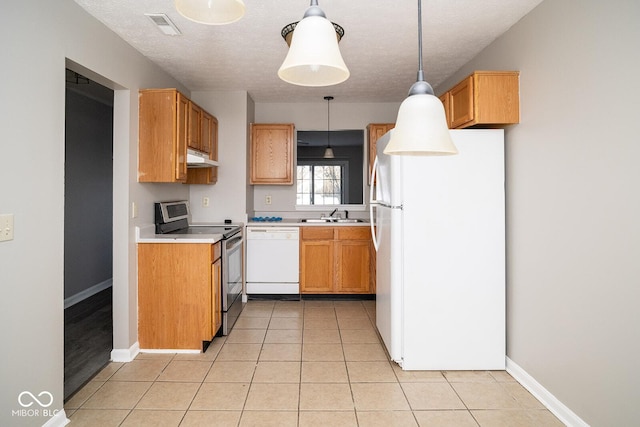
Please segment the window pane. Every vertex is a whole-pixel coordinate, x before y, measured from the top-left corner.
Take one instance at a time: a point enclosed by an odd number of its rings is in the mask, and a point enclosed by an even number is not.
[[[342,176],[342,166],[333,164],[313,164],[311,165],[299,165],[297,169],[297,203],[300,204],[326,205],[341,204],[343,187]],[[313,191],[313,197],[310,196]]]

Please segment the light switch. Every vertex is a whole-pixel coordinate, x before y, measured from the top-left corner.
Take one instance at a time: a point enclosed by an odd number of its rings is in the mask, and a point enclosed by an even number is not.
[[[6,241],[13,240],[14,230],[14,214],[4,214],[0,216],[0,241]]]
[[[132,202],[132,206],[131,213],[132,218],[136,218],[138,215],[138,211],[137,204],[134,202]]]

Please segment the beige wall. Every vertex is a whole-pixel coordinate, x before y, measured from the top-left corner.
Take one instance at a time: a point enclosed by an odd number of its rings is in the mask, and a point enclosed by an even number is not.
[[[188,197],[188,187],[174,185],[137,183],[138,88],[150,87],[182,87],[179,83],[160,70],[112,32],[87,14],[72,0],[49,1],[25,0],[3,4],[0,16],[0,36],[3,61],[0,76],[3,86],[0,98],[0,123],[3,129],[0,158],[0,213],[15,214],[15,240],[0,243],[0,340],[2,347],[0,358],[0,425],[42,426],[49,417],[16,417],[11,415],[12,410],[20,409],[16,399],[23,390],[36,395],[44,390],[53,394],[54,402],[48,409],[52,411],[62,409],[63,383],[63,286],[65,95],[65,67],[70,67],[115,90],[114,99],[114,192],[113,196],[114,250],[114,348],[126,350],[137,341],[137,295],[134,226],[152,222],[152,204],[154,200]],[[138,218],[131,218],[131,202],[139,204]]]
[[[191,93],[193,101],[215,116],[219,122],[218,135],[218,157],[220,164],[218,171],[218,182],[214,185],[191,185],[189,190],[190,196],[190,204],[193,222],[222,222],[226,219],[230,219],[235,222],[245,222],[247,209],[246,191],[248,178],[246,168],[248,129],[248,120],[252,111],[252,101],[245,91],[203,91]],[[209,197],[211,204],[207,207],[202,207],[202,197]]]
[[[640,178],[640,141],[636,125],[640,111],[640,57],[638,53],[640,2],[632,0],[601,1],[546,0],[438,89],[442,92],[474,69],[512,69],[521,71],[521,124],[508,128],[506,136],[507,208],[507,329],[508,357],[591,426],[635,426],[640,418],[640,377],[637,370],[640,351]]]

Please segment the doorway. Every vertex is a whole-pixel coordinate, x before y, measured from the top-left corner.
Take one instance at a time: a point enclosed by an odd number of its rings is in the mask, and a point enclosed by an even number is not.
[[[114,92],[77,72],[66,69],[65,129],[64,284],[65,311],[64,316],[64,399],[69,398],[109,362],[113,344],[112,288],[113,280],[113,116]]]

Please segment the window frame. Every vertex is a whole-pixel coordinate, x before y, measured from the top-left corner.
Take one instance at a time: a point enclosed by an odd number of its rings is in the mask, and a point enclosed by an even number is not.
[[[310,159],[306,160],[299,160],[296,166],[296,207],[299,208],[339,206],[348,204],[348,192],[345,190],[349,188],[349,162],[341,159]],[[315,181],[313,168],[319,166],[341,166],[341,180],[340,195],[341,203],[337,204],[318,204],[314,203],[314,195]],[[311,193],[310,191],[311,200],[311,204],[298,204],[298,197],[300,193],[298,193],[298,166],[311,166]]]

